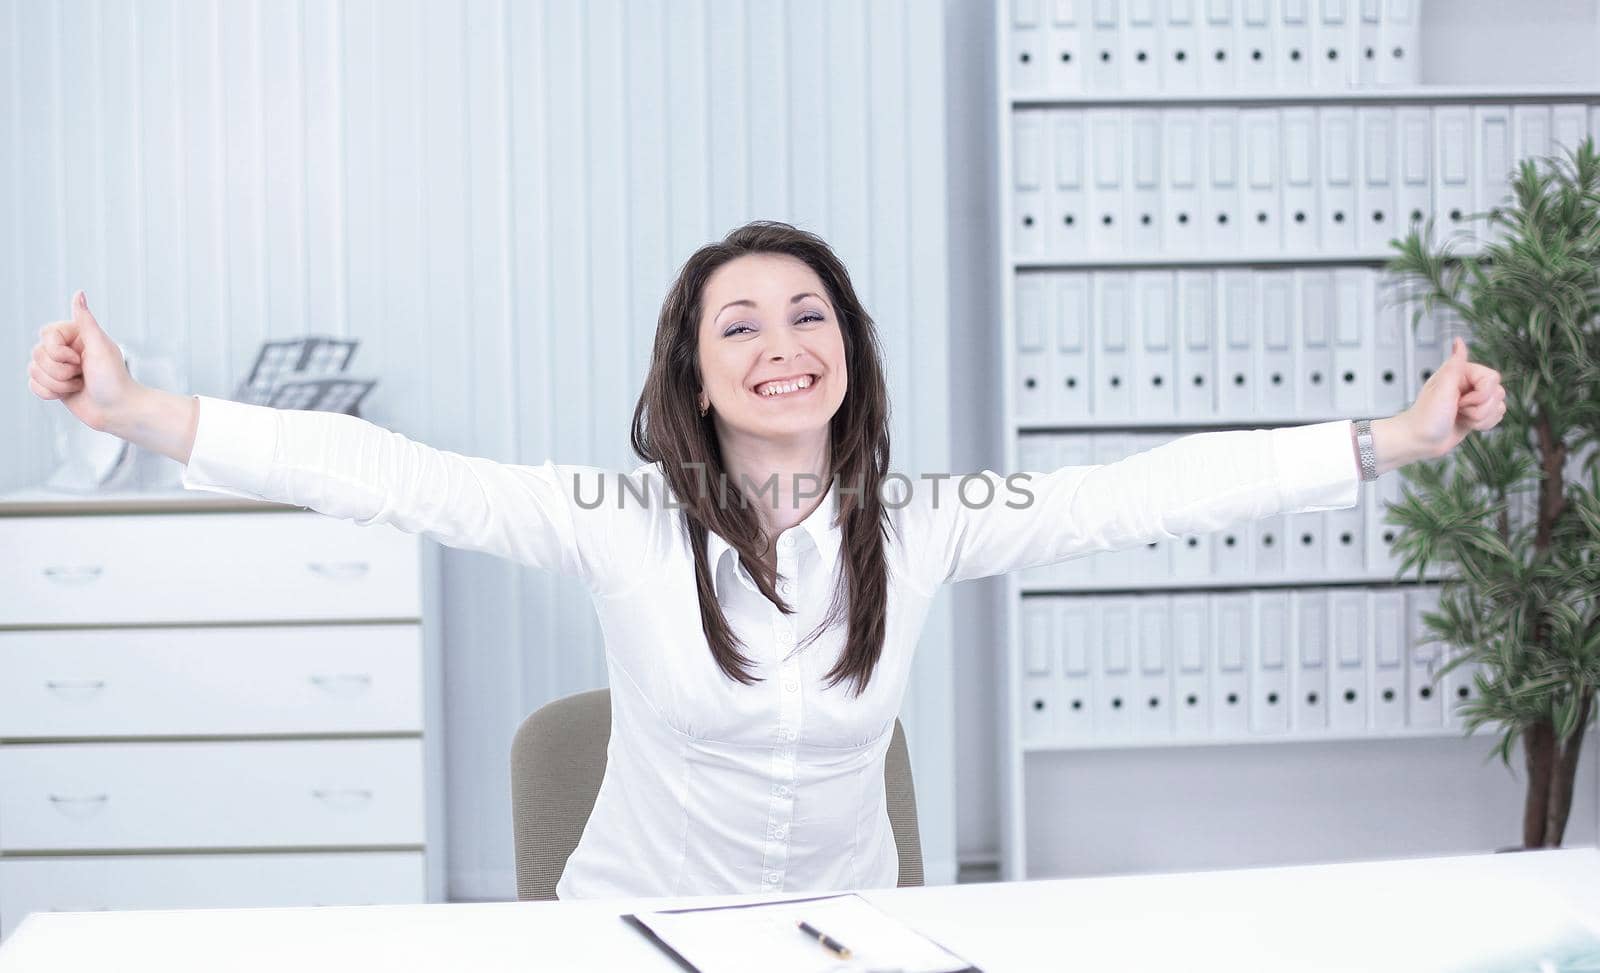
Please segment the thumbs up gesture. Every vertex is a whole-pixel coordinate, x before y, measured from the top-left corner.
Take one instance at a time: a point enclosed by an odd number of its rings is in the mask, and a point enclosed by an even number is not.
[[[1439,457],[1451,451],[1473,430],[1485,431],[1496,426],[1506,413],[1505,394],[1499,371],[1470,361],[1465,340],[1456,336],[1450,356],[1424,385],[1407,413],[1419,445],[1426,456]]]
[[[88,308],[84,292],[80,290],[73,296],[70,306],[70,320],[50,322],[40,329],[40,339],[33,349],[28,368],[30,390],[42,399],[59,399],[72,414],[91,428],[104,431],[108,421],[130,402],[139,386],[132,378],[119,347],[100,326]]]

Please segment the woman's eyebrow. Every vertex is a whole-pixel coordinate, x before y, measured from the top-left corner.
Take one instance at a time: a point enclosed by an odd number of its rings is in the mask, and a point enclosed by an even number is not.
[[[728,303],[718,310],[717,315],[718,316],[729,307],[738,306],[745,306],[754,308],[758,305],[753,300],[747,299],[741,299]],[[796,295],[791,298],[791,304],[796,303],[807,297],[815,297],[819,300],[821,300],[820,296],[810,292],[803,292]]]

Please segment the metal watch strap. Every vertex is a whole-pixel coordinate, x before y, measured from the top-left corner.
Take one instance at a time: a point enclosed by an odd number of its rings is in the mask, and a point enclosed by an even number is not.
[[[1361,480],[1366,481],[1377,480],[1378,474],[1375,447],[1369,418],[1355,421],[1354,430],[1361,471]]]

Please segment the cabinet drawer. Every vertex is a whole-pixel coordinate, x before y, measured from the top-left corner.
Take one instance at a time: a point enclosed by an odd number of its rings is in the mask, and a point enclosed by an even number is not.
[[[279,741],[20,745],[0,747],[0,851],[115,850],[421,845],[424,840],[423,754],[419,738],[390,740]]]
[[[350,732],[420,732],[422,725],[422,660],[420,628],[411,625],[269,626],[251,628],[91,629],[0,632],[0,739],[136,736],[210,736]]]
[[[388,526],[364,527],[313,512],[241,513],[0,518],[0,592],[0,626],[184,622],[418,618],[420,614],[420,539]]]
[[[0,936],[6,936],[31,912],[148,909],[231,908],[422,903],[425,899],[424,862],[421,852],[370,852],[88,857],[0,860]]]

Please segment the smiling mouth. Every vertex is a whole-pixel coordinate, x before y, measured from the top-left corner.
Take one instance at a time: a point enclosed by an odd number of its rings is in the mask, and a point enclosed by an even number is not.
[[[820,382],[820,376],[816,374],[806,374],[796,378],[775,383],[765,382],[750,389],[756,397],[764,399],[785,399],[805,396]],[[799,387],[803,381],[805,387]],[[774,392],[773,388],[780,389]]]

